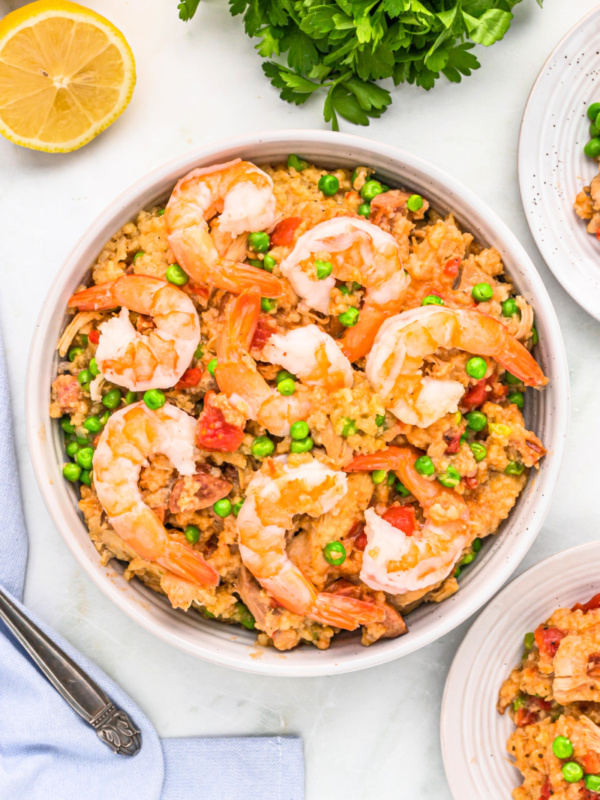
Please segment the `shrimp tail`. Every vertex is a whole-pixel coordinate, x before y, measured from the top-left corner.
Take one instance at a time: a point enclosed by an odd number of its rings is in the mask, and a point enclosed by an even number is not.
[[[322,592],[317,595],[315,602],[319,617],[322,621],[339,628],[351,631],[362,625],[367,625],[376,622],[382,622],[385,616],[385,610],[381,607],[369,602],[359,600],[355,598],[342,596],[332,593]]]
[[[163,555],[156,559],[157,563],[180,577],[197,584],[215,586],[219,584],[219,574],[212,566],[207,563],[201,555],[189,547],[179,542],[170,542],[167,552]]]
[[[520,378],[526,386],[535,387],[544,386],[548,383],[548,379],[526,347],[519,341],[511,337],[512,340],[507,347],[494,356],[498,362],[508,371],[512,374]]]
[[[384,450],[372,453],[359,455],[355,456],[349,464],[343,469],[347,472],[372,471],[380,469],[389,470],[396,470],[404,467],[407,462],[407,458],[405,449],[391,446]]]
[[[111,281],[100,284],[91,286],[74,294],[68,301],[68,308],[77,308],[82,311],[101,310],[106,310],[116,307],[118,303],[115,297],[114,288],[115,281]]]

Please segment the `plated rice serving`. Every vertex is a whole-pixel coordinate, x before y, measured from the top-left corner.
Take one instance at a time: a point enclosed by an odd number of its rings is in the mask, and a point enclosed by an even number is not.
[[[92,266],[90,278],[69,300],[69,322],[57,346],[60,358],[49,410],[63,427],[67,457],[63,476],[80,487],[80,508],[103,564],[113,557],[127,563],[126,573],[167,596],[172,606],[256,630],[259,643],[286,651],[304,642],[325,650],[339,632],[361,630],[363,645],[406,633],[405,616],[422,602],[441,602],[458,590],[460,573],[477,555],[483,538],[496,532],[545,452],[542,442],[524,426],[525,387],[540,389],[548,382],[531,353],[537,341],[532,307],[514,291],[497,250],[483,247],[450,216],[439,216],[421,195],[383,185],[367,166],[326,172],[291,154],[286,164],[257,166],[240,160],[192,171],[178,182],[166,206],[145,210],[113,236]]]

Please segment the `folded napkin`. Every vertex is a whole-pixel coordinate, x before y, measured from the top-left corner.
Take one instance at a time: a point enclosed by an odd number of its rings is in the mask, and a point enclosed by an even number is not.
[[[301,800],[304,796],[302,740],[294,737],[175,739],[160,740],[150,722],[124,692],[96,667],[35,617],[27,612],[31,619],[92,677],[141,730],[142,750],[133,757],[115,755],[98,738],[95,732],[64,701],[0,621],[0,800],[194,800]],[[26,566],[27,544],[15,459],[6,368],[0,339],[0,583],[20,607]]]

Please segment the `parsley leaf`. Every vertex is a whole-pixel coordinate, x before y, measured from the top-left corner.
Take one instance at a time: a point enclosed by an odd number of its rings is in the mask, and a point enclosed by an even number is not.
[[[182,21],[187,21],[191,20],[195,13],[199,4],[200,0],[181,0],[178,5],[179,17]]]

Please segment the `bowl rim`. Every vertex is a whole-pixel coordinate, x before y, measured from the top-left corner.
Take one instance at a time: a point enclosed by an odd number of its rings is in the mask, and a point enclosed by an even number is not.
[[[43,303],[31,343],[26,377],[26,422],[29,451],[40,491],[53,522],[77,561],[98,588],[122,611],[149,632],[184,651],[213,663],[249,672],[274,676],[305,677],[339,674],[382,664],[421,648],[445,635],[481,608],[511,576],[533,542],[545,519],[559,475],[569,423],[570,388],[565,348],[554,308],[540,276],[521,243],[499,216],[473,192],[438,167],[401,149],[352,134],[313,130],[289,129],[278,131],[260,132],[222,140],[187,151],[141,177],[107,206],[86,229],[60,268]],[[183,175],[203,159],[223,159],[226,149],[246,150],[263,145],[279,146],[287,143],[301,145],[310,158],[310,148],[327,147],[340,155],[357,150],[368,150],[404,171],[414,170],[468,207],[470,214],[481,216],[534,288],[536,311],[545,320],[545,338],[556,375],[553,386],[555,405],[543,418],[554,418],[555,439],[552,458],[545,461],[543,475],[534,479],[542,482],[544,491],[538,492],[534,505],[529,511],[528,523],[512,543],[512,547],[483,580],[473,580],[473,592],[466,587],[438,606],[428,606],[436,620],[425,630],[418,630],[378,647],[360,648],[353,657],[336,655],[335,648],[319,653],[320,661],[316,664],[294,663],[294,651],[285,654],[280,663],[263,662],[260,657],[242,659],[240,655],[221,652],[214,644],[194,641],[180,630],[180,626],[157,622],[148,602],[134,602],[110,576],[115,570],[102,568],[91,540],[95,560],[90,559],[90,548],[79,543],[59,497],[67,488],[56,491],[44,466],[44,452],[50,436],[46,428],[48,414],[39,398],[38,374],[43,374],[44,352],[47,347],[46,334],[62,291],[71,276],[83,272],[80,261],[87,246],[100,234],[107,224],[154,187],[175,175]],[[331,152],[324,156],[312,155],[318,161],[336,158]],[[138,211],[149,205],[140,201],[136,207]],[[112,228],[113,234],[124,224],[124,220]]]

